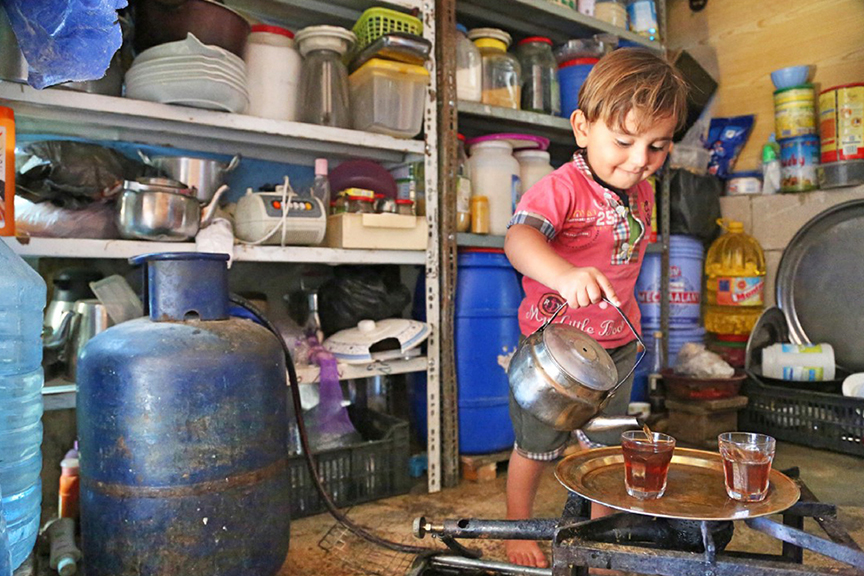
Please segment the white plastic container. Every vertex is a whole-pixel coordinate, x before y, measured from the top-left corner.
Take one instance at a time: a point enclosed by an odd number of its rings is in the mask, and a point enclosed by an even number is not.
[[[490,234],[502,236],[506,234],[508,224],[513,214],[521,190],[520,169],[519,162],[512,156],[512,146],[508,142],[492,140],[473,144],[469,161],[473,196],[488,196],[490,215]]]
[[[555,170],[550,163],[550,153],[540,150],[522,150],[524,151],[515,152],[514,156],[519,163],[520,167],[521,191],[519,198],[540,180],[545,176]]]
[[[472,41],[468,39],[466,30],[464,26],[457,24],[457,34],[456,59],[457,63],[456,78],[457,99],[461,101],[480,102],[482,97],[482,57],[480,51]]]
[[[249,100],[248,114],[265,118],[294,121],[297,116],[297,96],[302,64],[301,56],[294,46],[294,36],[292,32],[280,27],[265,25],[254,25],[248,39],[244,54],[247,70],[247,77]]]
[[[814,381],[833,380],[835,376],[835,360],[833,348],[829,343],[801,345],[785,344],[774,344],[762,350],[762,367],[763,375],[770,378],[792,381]]]
[[[351,101],[354,114],[353,125],[355,129],[386,134],[396,137],[411,138],[420,133],[423,121],[424,99],[427,85],[429,81],[429,73],[424,67],[380,59],[371,59],[349,77]]]

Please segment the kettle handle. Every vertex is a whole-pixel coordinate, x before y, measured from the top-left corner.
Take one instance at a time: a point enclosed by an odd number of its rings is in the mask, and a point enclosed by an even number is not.
[[[612,306],[621,316],[633,333],[636,339],[643,349],[642,354],[638,358],[625,377],[622,379],[610,390],[609,395],[610,396],[633,374],[636,368],[643,360],[647,353],[644,343],[635,327],[626,315],[621,308],[612,303],[612,302],[604,296],[602,300]]]

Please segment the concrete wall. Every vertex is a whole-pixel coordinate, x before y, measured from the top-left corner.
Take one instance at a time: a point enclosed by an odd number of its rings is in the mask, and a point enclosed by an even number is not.
[[[858,0],[709,0],[705,9],[695,13],[690,10],[688,0],[666,0],[668,12],[669,48],[674,49],[685,48],[719,83],[715,116],[756,115],[756,124],[736,168],[751,171],[759,166],[762,146],[774,129],[773,88],[769,72],[783,67],[805,64],[816,64],[816,89],[854,82],[864,82],[864,2]]]
[[[811,219],[821,212],[837,204],[851,200],[864,199],[864,185],[859,187],[795,194],[761,195],[745,196],[727,196],[721,198],[722,217],[742,221],[746,232],[754,236],[759,242],[765,252],[767,268],[767,273],[765,293],[766,306],[775,305],[775,278],[783,251],[798,230]]]

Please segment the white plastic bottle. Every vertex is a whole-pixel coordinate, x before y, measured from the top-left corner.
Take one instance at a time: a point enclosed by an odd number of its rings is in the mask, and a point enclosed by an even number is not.
[[[294,46],[294,34],[287,29],[268,25],[254,25],[248,39],[244,54],[244,59],[246,63],[249,100],[248,114],[265,118],[294,121],[297,115],[297,95],[302,63],[301,56]]]
[[[490,234],[504,236],[521,191],[520,169],[519,162],[512,156],[512,145],[504,140],[482,140],[473,144],[470,151],[471,155],[469,160],[472,195],[488,197],[490,216]]]
[[[457,32],[456,59],[457,63],[456,80],[457,99],[461,101],[479,102],[482,97],[482,57],[479,49],[467,36],[467,29],[462,24],[457,24]]]
[[[550,153],[540,150],[524,150],[513,153],[520,166],[521,192],[520,197],[545,176],[555,170],[550,163]]]

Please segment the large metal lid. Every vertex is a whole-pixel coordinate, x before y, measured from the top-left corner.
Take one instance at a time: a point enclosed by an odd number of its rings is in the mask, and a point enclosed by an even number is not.
[[[613,389],[617,383],[617,369],[614,362],[606,350],[596,341],[584,332],[574,327],[564,324],[551,324],[543,330],[543,341],[546,348],[557,365],[569,376],[574,380],[594,390],[605,391]]]
[[[852,371],[864,371],[864,349],[861,345],[861,339],[864,334],[864,255],[864,200],[855,200],[834,206],[814,217],[799,230],[785,250],[777,273],[776,298],[788,321],[790,337],[794,343],[830,343],[834,349],[837,365]]]

